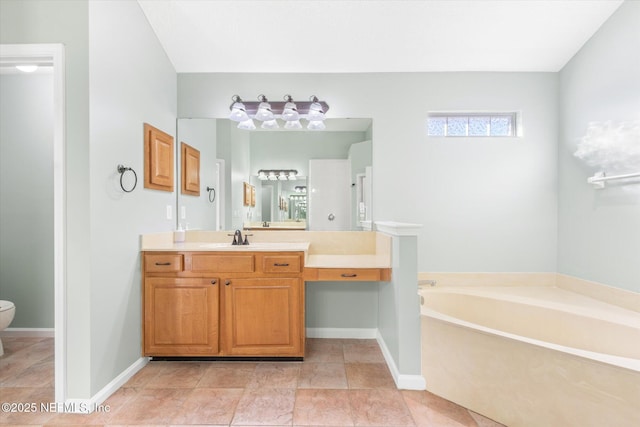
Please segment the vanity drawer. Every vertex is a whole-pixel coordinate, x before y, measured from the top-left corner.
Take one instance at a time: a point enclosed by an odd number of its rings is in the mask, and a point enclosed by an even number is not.
[[[300,255],[266,255],[262,257],[262,268],[264,273],[282,273],[287,272],[300,273],[302,264]]]
[[[190,260],[190,264],[187,269],[195,273],[251,273],[255,271],[254,264],[254,255],[250,254],[241,254],[237,255],[227,254],[208,254],[192,253]]]
[[[183,254],[145,254],[144,258],[145,272],[155,273],[160,272],[179,272],[183,271]]]
[[[384,280],[383,276],[381,273],[380,269],[355,269],[335,268],[337,269],[329,268],[321,268],[317,270],[317,278],[314,280],[323,281],[377,281]]]

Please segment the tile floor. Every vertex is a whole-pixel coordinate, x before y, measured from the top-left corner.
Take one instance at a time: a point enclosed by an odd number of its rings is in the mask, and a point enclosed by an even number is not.
[[[425,391],[397,390],[375,340],[309,339],[305,362],[192,362],[156,361],[149,363],[103,404],[110,410],[86,415],[37,411],[33,413],[0,413],[0,425],[142,425],[323,426],[411,426],[446,427],[463,426],[498,427],[502,425]],[[53,340],[46,338],[26,338],[4,337],[5,355],[0,358],[0,401],[21,403],[53,402]]]

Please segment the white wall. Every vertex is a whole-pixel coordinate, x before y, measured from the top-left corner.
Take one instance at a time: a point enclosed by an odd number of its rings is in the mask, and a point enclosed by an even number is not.
[[[0,74],[0,237],[0,299],[12,301],[16,306],[16,314],[11,326],[15,328],[54,328],[53,232],[53,74],[22,74]]]
[[[588,166],[573,155],[580,139],[585,133],[588,123],[610,121],[619,122],[640,120],[640,1],[626,1],[574,57],[560,73],[561,117],[559,153],[559,272],[634,291],[640,293],[640,184],[620,186],[613,184],[602,190],[596,190],[586,183],[587,178],[600,169]]]
[[[91,394],[95,394],[133,363],[141,357],[141,282],[139,240],[140,234],[171,230],[175,227],[175,219],[166,219],[166,205],[175,208],[176,193],[143,189],[143,123],[146,122],[174,136],[176,131],[176,73],[140,8],[136,2],[91,1],[89,5],[90,55],[90,100],[91,266],[90,290]],[[120,163],[135,168],[139,178],[138,186],[133,192],[124,194],[119,185],[119,175],[115,168]]]
[[[425,224],[418,237],[418,267],[420,271],[556,271],[557,213],[557,73],[427,73],[365,74],[204,74],[178,74],[178,115],[184,117],[226,117],[231,95],[261,93],[275,99],[285,92],[300,100],[314,93],[331,104],[330,117],[373,117],[373,216],[375,220],[392,220]],[[522,113],[524,137],[516,139],[453,140],[449,141],[429,139],[426,135],[426,118],[429,110],[514,110]],[[409,111],[401,111],[400,104]]]

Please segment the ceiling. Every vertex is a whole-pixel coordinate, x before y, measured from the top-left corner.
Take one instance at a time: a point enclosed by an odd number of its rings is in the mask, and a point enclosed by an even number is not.
[[[284,73],[479,71],[559,71],[620,5],[622,1],[612,0],[352,0],[137,0],[178,73],[199,72],[273,72]]]

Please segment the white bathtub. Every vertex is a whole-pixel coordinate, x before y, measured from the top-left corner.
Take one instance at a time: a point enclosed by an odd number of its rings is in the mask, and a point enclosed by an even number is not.
[[[512,427],[523,426],[613,426],[617,427],[640,426],[640,313],[604,303],[584,296],[551,286],[495,286],[443,287],[421,288],[422,338],[422,370],[428,390]]]

